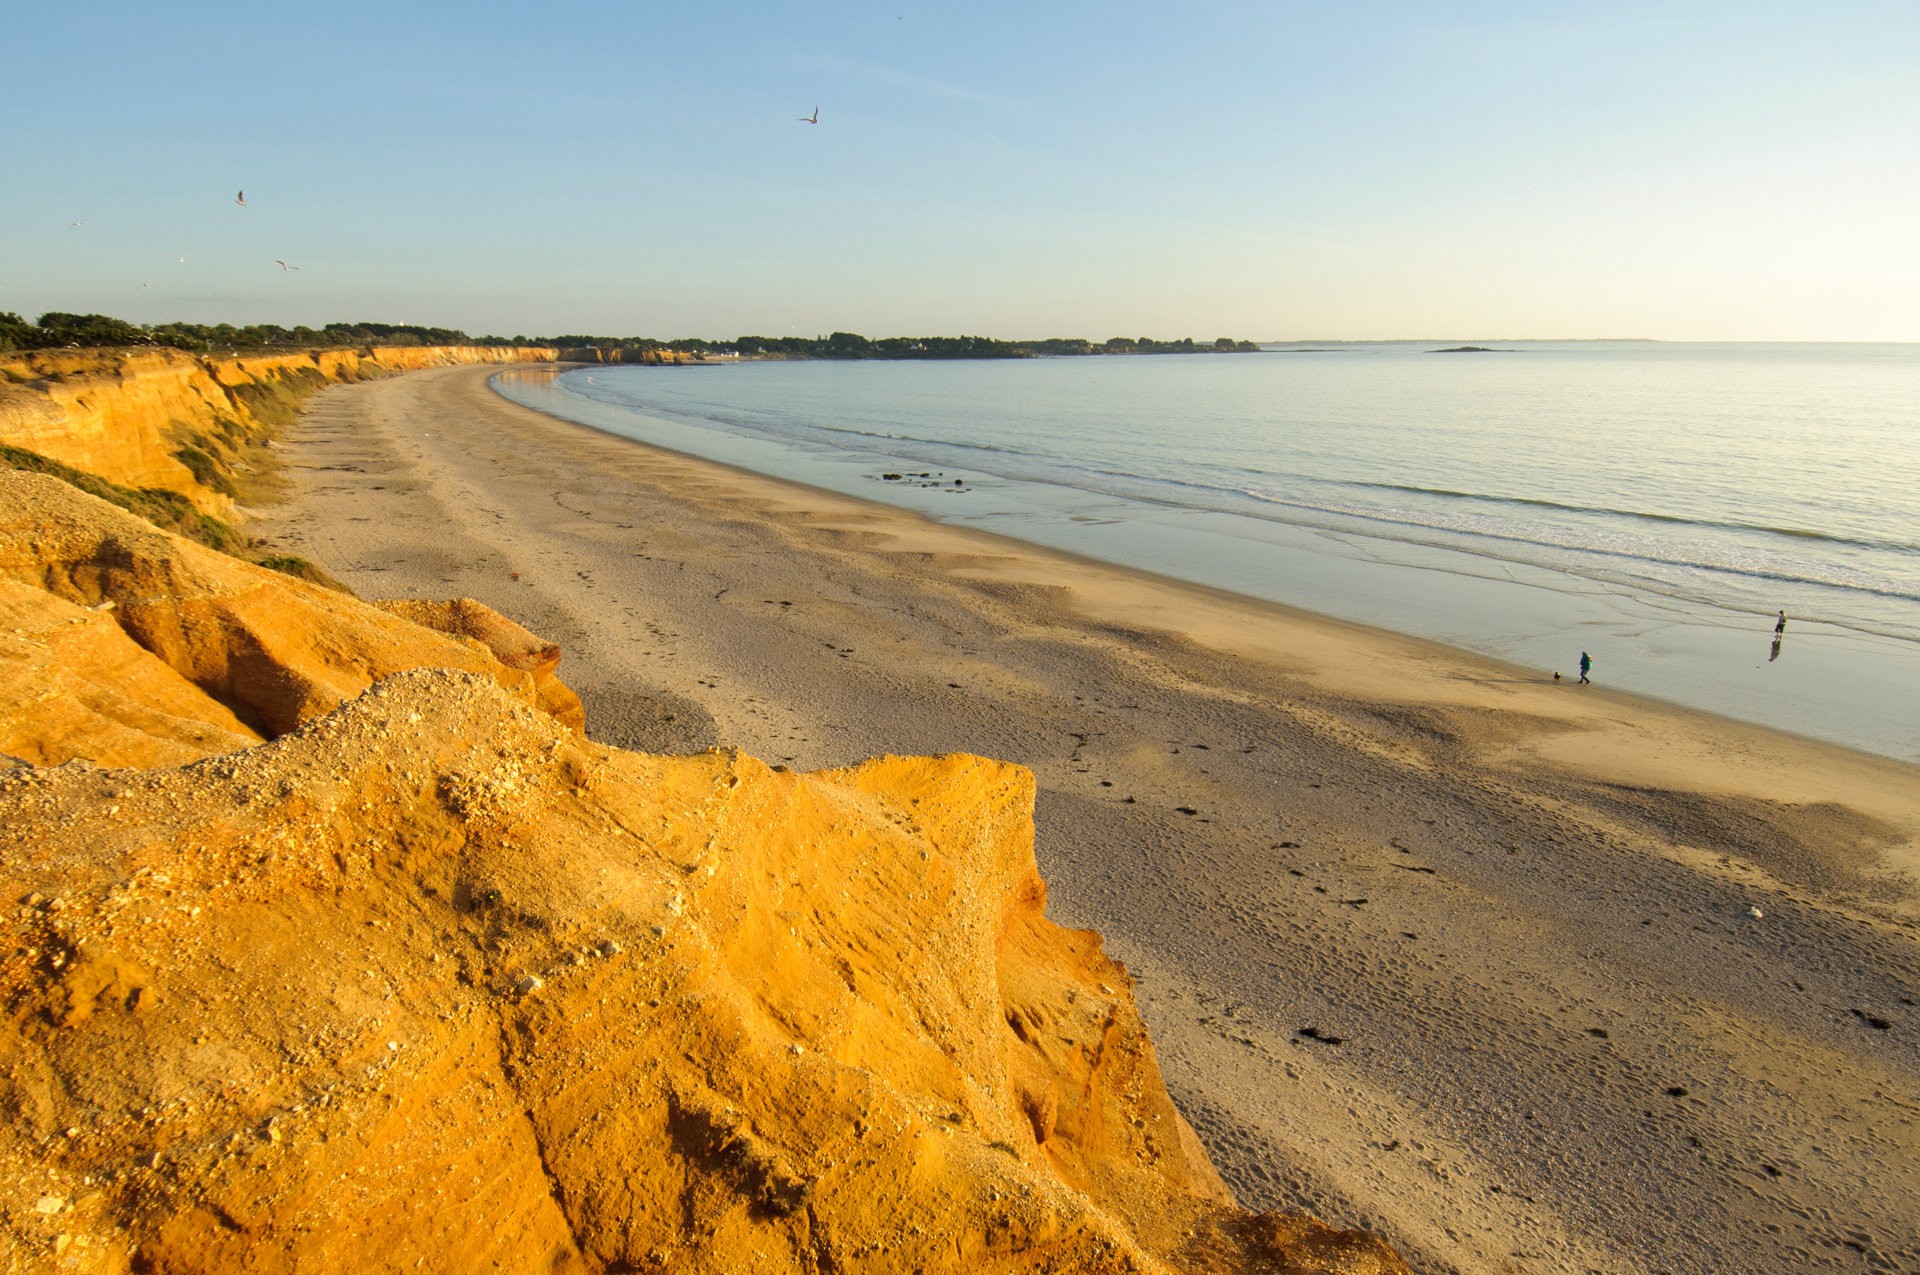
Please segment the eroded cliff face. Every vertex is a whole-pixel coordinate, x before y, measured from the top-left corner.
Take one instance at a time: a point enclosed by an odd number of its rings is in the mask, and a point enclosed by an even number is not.
[[[31,769],[0,776],[0,886],[13,906],[0,984],[11,1018],[0,1046],[0,1242],[20,1265],[60,1256],[93,1270],[400,1270],[959,1271],[1399,1271],[1377,1242],[1298,1219],[1255,1219],[1233,1207],[1167,1098],[1124,974],[1093,937],[1047,923],[1031,850],[1032,778],[1024,769],[975,757],[889,758],[810,776],[775,771],[731,751],[665,759],[590,745],[480,676],[425,669],[399,675],[277,742],[172,770]]]
[[[224,558],[43,477],[0,474],[1,714],[24,740],[91,713],[105,724],[72,733],[66,764],[0,769],[0,1269],[90,1271],[573,1271],[1404,1272],[1373,1237],[1235,1207],[1168,1098],[1124,972],[1094,936],[1050,924],[1032,854],[1033,778],[1024,768],[975,757],[891,758],[803,776],[728,751],[660,758],[596,746],[545,706],[557,650],[477,603],[371,605]],[[146,738],[149,760],[96,763]]]
[[[585,725],[579,698],[557,678],[560,650],[473,600],[373,604],[246,563],[167,533],[51,477],[0,470],[0,753],[44,766],[80,759],[107,766],[174,765],[273,738],[335,708],[383,677],[410,667],[452,667],[488,677],[576,731]]]
[[[167,490],[186,495],[204,512],[228,519],[234,514],[231,470],[247,446],[260,442],[274,425],[283,423],[303,396],[324,385],[428,367],[499,362],[552,361],[555,350],[529,347],[374,347],[366,349],[208,359],[166,349],[148,352],[40,351],[0,357],[0,441],[128,487]]]

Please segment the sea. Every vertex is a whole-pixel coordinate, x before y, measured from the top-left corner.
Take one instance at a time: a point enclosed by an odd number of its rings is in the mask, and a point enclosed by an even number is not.
[[[738,361],[686,366],[590,366],[547,377],[502,373],[495,389],[532,408],[652,445],[915,510],[936,519],[1469,649],[1511,662],[1527,675],[1573,677],[1585,651],[1597,683],[1910,761],[1920,761],[1920,345],[1501,341],[1479,351],[1443,352],[1460,342],[1295,344],[1252,353],[1066,357],[989,361]]]

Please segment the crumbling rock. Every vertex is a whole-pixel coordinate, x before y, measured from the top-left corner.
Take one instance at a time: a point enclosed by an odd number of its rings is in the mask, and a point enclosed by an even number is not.
[[[555,349],[530,347],[373,347],[369,348],[206,358],[164,348],[143,351],[45,350],[0,357],[0,441],[129,487],[166,489],[186,496],[203,512],[227,518],[235,512],[230,492],[208,484],[188,461],[189,455],[202,467],[229,468],[242,449],[265,440],[276,423],[275,410],[289,416],[299,399],[325,385],[438,366],[553,360]]]
[[[418,667],[455,668],[486,675],[578,730],[584,725],[579,699],[555,676],[559,650],[476,602],[389,604],[390,610],[226,556],[164,531],[51,477],[0,470],[0,751],[48,765],[79,757],[116,767],[173,764],[277,736],[342,704],[391,672]]]
[[[1372,1236],[1237,1209],[1166,1093],[1122,968],[1102,954],[1098,936],[1050,924],[1032,853],[1033,777],[1023,768],[973,757],[889,758],[804,776],[724,750],[675,759],[610,750],[580,735],[579,701],[555,677],[558,649],[474,601],[367,603],[202,549],[48,477],[0,472],[0,1005],[0,1270],[222,1271],[1307,1272],[1394,1275],[1406,1268]]]
[[[1024,768],[974,757],[882,758],[841,770],[796,775],[727,750],[669,759],[591,744],[485,675],[421,669],[392,676],[274,742],[169,769],[26,768],[0,771],[0,894],[9,931],[0,947],[0,1267],[37,1270],[81,1254],[95,1271],[567,1271],[1404,1272],[1372,1237],[1236,1209],[1168,1099],[1122,970],[1093,936],[1051,925],[1032,855],[1033,778]]]

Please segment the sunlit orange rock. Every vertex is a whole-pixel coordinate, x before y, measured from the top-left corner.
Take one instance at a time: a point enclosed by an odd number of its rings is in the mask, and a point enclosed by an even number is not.
[[[275,409],[288,414],[299,399],[323,385],[437,366],[553,360],[556,350],[532,347],[376,347],[361,349],[214,358],[163,349],[147,351],[47,350],[0,356],[0,441],[128,487],[160,489],[184,494],[203,512],[230,519],[235,511],[230,493],[209,485],[182,456],[190,448],[212,457],[217,469],[271,433]]]
[[[13,584],[0,603],[33,616],[0,631],[0,732],[19,745],[6,751],[30,760],[63,761],[75,756],[111,765],[155,764],[209,754],[284,732],[329,711],[394,671],[425,666],[481,673],[580,729],[580,701],[553,675],[558,650],[474,602],[453,603],[416,613],[461,618],[445,633],[341,593],[241,561],[161,530],[48,476],[0,470],[0,581]],[[55,685],[93,686],[70,707],[130,729],[145,720],[177,751],[130,751],[126,738],[89,752],[78,724],[56,731],[45,698]],[[190,730],[135,713],[134,706],[212,730]],[[82,622],[100,641],[82,644],[77,626]],[[109,624],[131,641],[117,644],[105,632]],[[24,590],[45,596],[31,603]]]
[[[1024,768],[974,757],[884,758],[843,770],[796,775],[726,750],[679,758],[636,755],[587,743],[483,676],[424,670],[399,674],[279,741],[183,767],[143,771],[17,770],[0,776],[0,890],[9,900],[0,989],[10,1013],[0,1040],[0,1252],[23,1270],[75,1253],[94,1271],[567,1271],[1404,1272],[1373,1238],[1235,1208],[1168,1100],[1123,969],[1101,954],[1097,937],[1052,926],[1032,856],[1033,777]]]

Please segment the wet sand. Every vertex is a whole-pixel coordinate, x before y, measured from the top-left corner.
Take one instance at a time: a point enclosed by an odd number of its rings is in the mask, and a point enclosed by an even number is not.
[[[728,744],[807,770],[881,753],[977,752],[1031,765],[1039,779],[1038,852],[1057,921],[1099,929],[1134,973],[1170,1088],[1245,1205],[1296,1208],[1380,1231],[1423,1272],[1780,1272],[1920,1269],[1920,769],[1481,659],[1452,649],[1087,561],[617,439],[507,403],[486,388],[487,370],[458,367],[325,391],[282,446],[295,494],[249,530],[325,566],[367,597],[476,597],[559,643],[597,740],[657,752]]]

